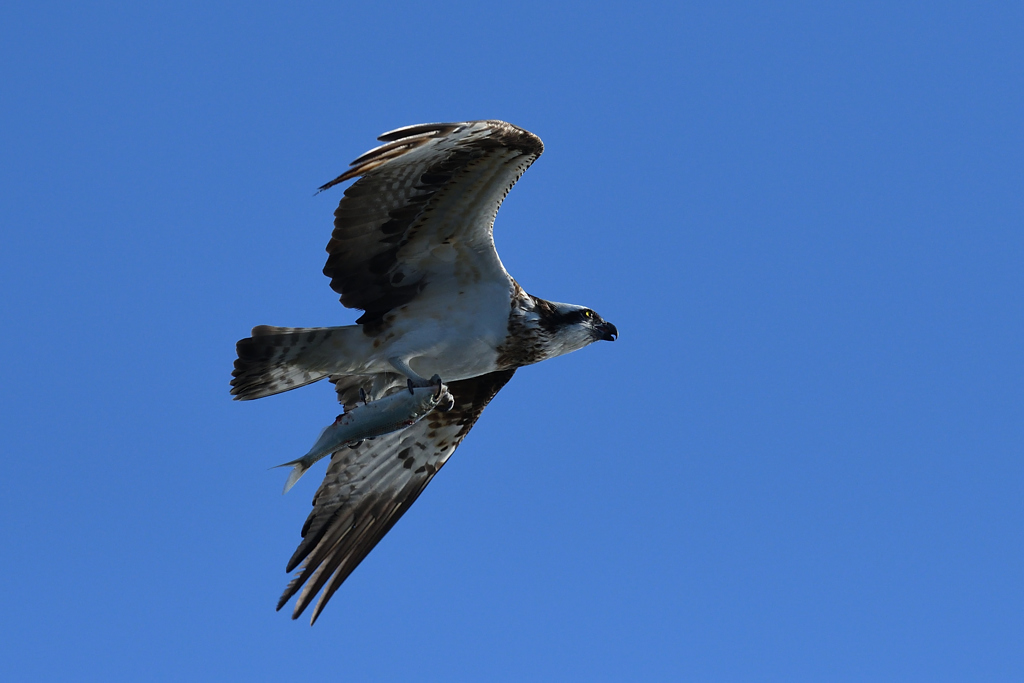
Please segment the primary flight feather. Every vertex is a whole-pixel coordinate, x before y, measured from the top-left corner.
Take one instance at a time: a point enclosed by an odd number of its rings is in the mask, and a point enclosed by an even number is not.
[[[541,139],[529,132],[499,120],[414,125],[380,135],[383,144],[357,158],[346,172],[319,189],[325,190],[353,178],[337,209],[324,272],[344,306],[364,311],[353,326],[310,328],[257,327],[238,344],[231,392],[239,401],[260,398],[327,378],[335,385],[339,401],[351,409],[360,401],[382,398],[407,386],[429,387],[435,374],[445,382],[455,404],[446,413],[436,409],[409,427],[335,451],[287,570],[300,569],[282,595],[278,609],[298,593],[292,617],[297,618],[320,593],[310,621],[314,623],[333,593],[410,506],[470,430],[484,408],[519,367],[577,350],[597,340],[615,340],[617,329],[588,307],[546,301],[526,293],[504,268],[493,245],[493,223],[500,204],[520,176],[543,152]]]

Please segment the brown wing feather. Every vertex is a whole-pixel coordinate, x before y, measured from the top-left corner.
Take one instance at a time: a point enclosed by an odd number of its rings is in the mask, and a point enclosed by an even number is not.
[[[302,562],[301,571],[288,585],[277,606],[279,611],[294,594],[299,593],[292,616],[296,619],[323,589],[310,621],[314,623],[331,596],[412,504],[468,433],[488,403],[512,376],[515,370],[506,370],[448,384],[456,403],[448,413],[434,412],[408,429],[363,442],[357,449],[345,448],[333,455],[325,479],[314,497],[313,510],[302,528],[303,539],[287,565],[289,573]]]
[[[429,260],[430,248],[455,239],[473,243],[487,242],[493,253],[491,230],[495,213],[512,185],[544,149],[538,136],[499,120],[458,123],[425,124],[394,130],[379,137],[385,144],[358,157],[347,172],[320,188],[325,189],[351,178],[360,178],[348,188],[335,213],[335,228],[327,248],[329,257],[323,271],[345,306],[365,311],[358,323],[379,323],[387,312],[412,300],[433,277],[454,276],[450,264],[445,272],[430,271],[439,265]]]

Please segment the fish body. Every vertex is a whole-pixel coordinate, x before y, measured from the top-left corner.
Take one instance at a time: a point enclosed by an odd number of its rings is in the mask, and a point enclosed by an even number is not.
[[[279,467],[294,466],[283,489],[285,494],[314,463],[346,446],[355,444],[363,440],[387,434],[413,425],[438,406],[443,410],[449,409],[454,402],[446,387],[437,379],[435,385],[424,387],[413,386],[377,400],[357,406],[337,417],[336,421],[325,428],[309,452],[300,458],[278,466]]]

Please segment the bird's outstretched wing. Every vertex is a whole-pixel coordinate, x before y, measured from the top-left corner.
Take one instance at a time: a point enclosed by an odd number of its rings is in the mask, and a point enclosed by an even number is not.
[[[456,403],[449,412],[433,412],[411,427],[363,443],[355,448],[344,448],[333,455],[325,479],[314,497],[313,510],[302,528],[302,540],[287,566],[289,573],[302,563],[300,571],[287,587],[277,606],[279,611],[294,594],[299,593],[292,616],[296,619],[323,589],[310,619],[313,624],[331,596],[412,504],[465,437],[488,403],[513,375],[514,370],[505,370],[451,383],[447,386]]]
[[[395,130],[378,137],[385,143],[354,160],[348,171],[319,189],[324,190],[353,177],[360,179],[348,188],[335,213],[335,228],[327,248],[329,255],[324,271],[344,306],[365,311],[357,322],[371,325],[381,322],[388,311],[411,301],[425,286],[455,278],[458,272],[469,275],[469,281],[509,279],[494,249],[492,232],[494,217],[508,191],[544,149],[540,138],[503,121],[421,124]]]

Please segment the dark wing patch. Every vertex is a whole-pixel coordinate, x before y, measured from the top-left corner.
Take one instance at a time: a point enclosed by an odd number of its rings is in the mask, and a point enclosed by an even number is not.
[[[313,500],[314,509],[302,528],[302,540],[286,567],[289,572],[302,563],[299,574],[288,585],[277,606],[279,611],[294,594],[299,593],[292,616],[296,619],[323,589],[311,618],[312,625],[336,590],[412,504],[470,430],[487,404],[513,375],[514,370],[505,370],[447,385],[455,400],[455,406],[447,413],[434,412],[407,429],[364,442],[356,448],[344,448],[333,455],[325,478]]]
[[[420,124],[385,133],[379,139],[387,143],[358,157],[347,172],[323,186],[322,190],[351,178],[360,178],[348,188],[335,213],[335,228],[327,248],[329,255],[324,271],[344,306],[365,311],[357,322],[371,325],[381,322],[387,312],[412,300],[434,277],[455,277],[452,265],[433,260],[431,247],[458,242],[472,245],[482,252],[488,247],[493,257],[488,265],[504,273],[493,251],[492,228],[495,213],[517,179],[544,150],[539,137],[502,121],[478,121],[461,123]]]

